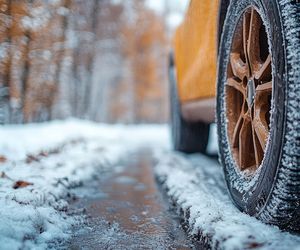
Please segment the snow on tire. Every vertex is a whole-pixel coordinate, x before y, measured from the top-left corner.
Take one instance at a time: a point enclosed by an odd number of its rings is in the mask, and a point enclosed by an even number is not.
[[[300,93],[300,5],[295,1],[279,0],[232,0],[229,7],[225,21],[220,47],[218,74],[217,99],[217,118],[219,139],[220,159],[224,167],[225,177],[232,199],[239,209],[268,223],[275,224],[283,228],[288,227],[295,229],[299,228],[300,184]]]

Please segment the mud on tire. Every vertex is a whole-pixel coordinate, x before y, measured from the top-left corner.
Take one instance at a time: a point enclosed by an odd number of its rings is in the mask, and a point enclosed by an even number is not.
[[[225,176],[231,197],[239,209],[262,220],[267,223],[275,224],[283,228],[299,229],[300,203],[300,72],[300,4],[295,1],[275,0],[232,0],[226,16],[220,47],[217,90],[217,118],[219,139],[220,159],[224,168]],[[240,19],[249,7],[254,9],[259,13],[267,34],[269,49],[271,56],[272,80],[273,84],[269,125],[269,134],[261,163],[254,171],[246,171],[241,168],[233,154],[233,148],[228,129],[231,125],[227,115],[228,102],[226,89],[228,68],[233,39]]]

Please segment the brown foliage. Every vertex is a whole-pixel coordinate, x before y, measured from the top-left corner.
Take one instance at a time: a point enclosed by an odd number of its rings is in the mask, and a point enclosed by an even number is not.
[[[68,116],[73,116],[108,122],[145,122],[164,121],[166,117],[166,81],[164,72],[166,72],[166,44],[163,18],[146,8],[143,0],[128,0],[115,4],[108,0],[63,0],[57,1],[35,0],[30,1],[22,0],[0,0],[0,123],[38,122],[56,118],[64,118]]]
[[[18,181],[17,181],[13,184],[13,188],[16,189],[23,188],[34,184],[29,182],[28,182],[20,180]]]
[[[8,159],[4,156],[0,155],[0,163],[5,163],[7,160]]]

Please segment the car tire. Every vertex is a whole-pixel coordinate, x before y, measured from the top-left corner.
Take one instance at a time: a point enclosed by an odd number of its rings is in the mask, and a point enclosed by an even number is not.
[[[174,61],[173,55],[171,53],[169,63],[169,73],[170,95],[170,110],[171,122],[170,120],[172,142],[174,150],[179,151],[185,153],[206,153],[207,144],[208,144],[210,125],[202,122],[189,122],[183,119],[181,114],[181,110],[180,103],[178,96],[175,66]]]
[[[300,61],[300,10],[298,1],[264,0],[232,0],[227,13],[224,26],[220,45],[218,67],[217,96],[217,121],[219,141],[220,159],[224,170],[226,182],[233,201],[239,209],[267,223],[278,225],[282,228],[299,229],[300,201]],[[271,86],[266,80],[271,73]],[[265,51],[267,46],[269,55]],[[269,97],[262,98],[263,94]],[[269,92],[264,92],[267,88]],[[264,143],[263,138],[267,138]]]

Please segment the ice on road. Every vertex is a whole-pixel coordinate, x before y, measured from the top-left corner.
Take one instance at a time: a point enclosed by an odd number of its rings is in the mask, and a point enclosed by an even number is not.
[[[78,198],[71,206],[80,209],[85,209],[86,219],[86,227],[79,226],[74,228],[74,234],[67,249],[118,249],[122,250],[145,249],[176,249],[187,250],[195,248],[195,242],[187,236],[180,224],[180,219],[174,210],[170,209],[169,203],[159,185],[155,180],[153,172],[153,165],[154,161],[151,150],[146,148],[141,148],[122,160],[112,171],[102,174],[98,179],[87,184],[76,190]]]

